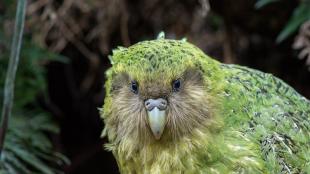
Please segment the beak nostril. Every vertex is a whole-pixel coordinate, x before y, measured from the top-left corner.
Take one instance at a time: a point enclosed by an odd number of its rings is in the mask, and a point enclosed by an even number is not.
[[[157,99],[148,99],[145,101],[145,105],[146,109],[150,111],[151,110],[155,107],[157,107],[161,110],[165,110],[167,106],[167,101],[165,99],[159,98]]]

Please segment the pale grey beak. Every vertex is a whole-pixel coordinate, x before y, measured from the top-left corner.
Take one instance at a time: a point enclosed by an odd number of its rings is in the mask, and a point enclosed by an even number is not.
[[[160,139],[165,127],[166,123],[166,112],[167,102],[165,99],[159,98],[157,99],[149,99],[145,101],[145,106],[147,110],[148,120],[149,125],[153,134],[155,138],[155,139],[159,140]]]
[[[161,136],[163,132],[166,122],[166,111],[164,110],[160,110],[156,107],[155,107],[150,111],[148,111],[148,119],[149,125],[151,129],[153,134],[157,140],[160,139]]]

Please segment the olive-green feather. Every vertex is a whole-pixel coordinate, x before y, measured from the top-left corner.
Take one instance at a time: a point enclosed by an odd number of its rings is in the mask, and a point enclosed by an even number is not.
[[[260,145],[260,149],[268,171],[271,173],[310,173],[310,104],[308,100],[299,94],[292,88],[279,79],[269,74],[263,73],[259,71],[244,67],[235,65],[228,65],[222,64],[221,67],[227,73],[225,80],[227,88],[223,90],[226,96],[223,101],[226,114],[227,124],[240,130],[248,137]]]
[[[104,107],[101,114],[106,124],[105,133],[109,138],[109,142],[106,146],[116,156],[121,173],[259,173],[273,173],[277,174],[296,173],[310,173],[310,102],[281,80],[270,74],[265,73],[242,66],[222,64],[204,54],[200,49],[185,41],[171,40],[160,37],[156,40],[140,42],[128,48],[121,48],[114,50],[111,59],[113,67],[107,71],[106,94]],[[136,142],[129,138],[118,140],[115,126],[117,121],[112,115],[112,104],[114,99],[111,93],[114,75],[124,72],[130,72],[136,80],[142,79],[149,73],[157,74],[163,81],[176,77],[179,72],[188,67],[198,68],[202,72],[205,83],[205,90],[208,94],[211,102],[206,103],[212,116],[210,123],[204,123],[202,127],[194,128],[192,134],[184,137],[173,143],[168,141],[152,144],[147,147],[143,147],[138,150],[134,147]]]

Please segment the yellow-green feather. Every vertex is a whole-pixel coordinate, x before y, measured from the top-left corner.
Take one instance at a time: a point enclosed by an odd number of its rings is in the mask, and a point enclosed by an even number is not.
[[[309,128],[310,106],[309,101],[300,95],[280,80],[268,74],[240,66],[222,64],[212,59],[190,43],[183,41],[161,39],[141,42],[128,48],[120,48],[114,51],[111,60],[113,66],[107,72],[105,105],[101,114],[106,124],[105,133],[110,141],[106,146],[108,150],[112,151],[117,160],[121,173],[187,173],[269,173],[309,173],[310,154],[309,150],[310,138]],[[168,140],[144,146],[138,150],[134,147],[137,142],[131,142],[135,140],[127,137],[116,142],[117,132],[113,126],[116,120],[111,115],[112,101],[111,88],[113,75],[124,72],[130,72],[136,80],[151,80],[158,78],[163,80],[176,78],[180,71],[188,67],[195,67],[202,70],[207,92],[212,103],[208,103],[213,118],[204,122],[202,127],[195,128],[190,136],[185,136],[173,143]]]

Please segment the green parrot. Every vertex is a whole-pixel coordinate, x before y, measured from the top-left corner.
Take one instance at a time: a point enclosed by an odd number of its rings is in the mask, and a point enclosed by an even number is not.
[[[103,135],[108,137],[108,143],[104,146],[115,155],[121,174],[195,174],[256,173],[273,174],[310,173],[310,102],[281,80],[272,75],[242,66],[225,64],[219,62],[206,55],[198,48],[184,40],[176,40],[166,39],[161,36],[155,40],[140,42],[127,48],[121,47],[113,51],[111,58],[112,67],[106,71],[107,79],[105,85],[106,95],[101,114],[105,124]]]

